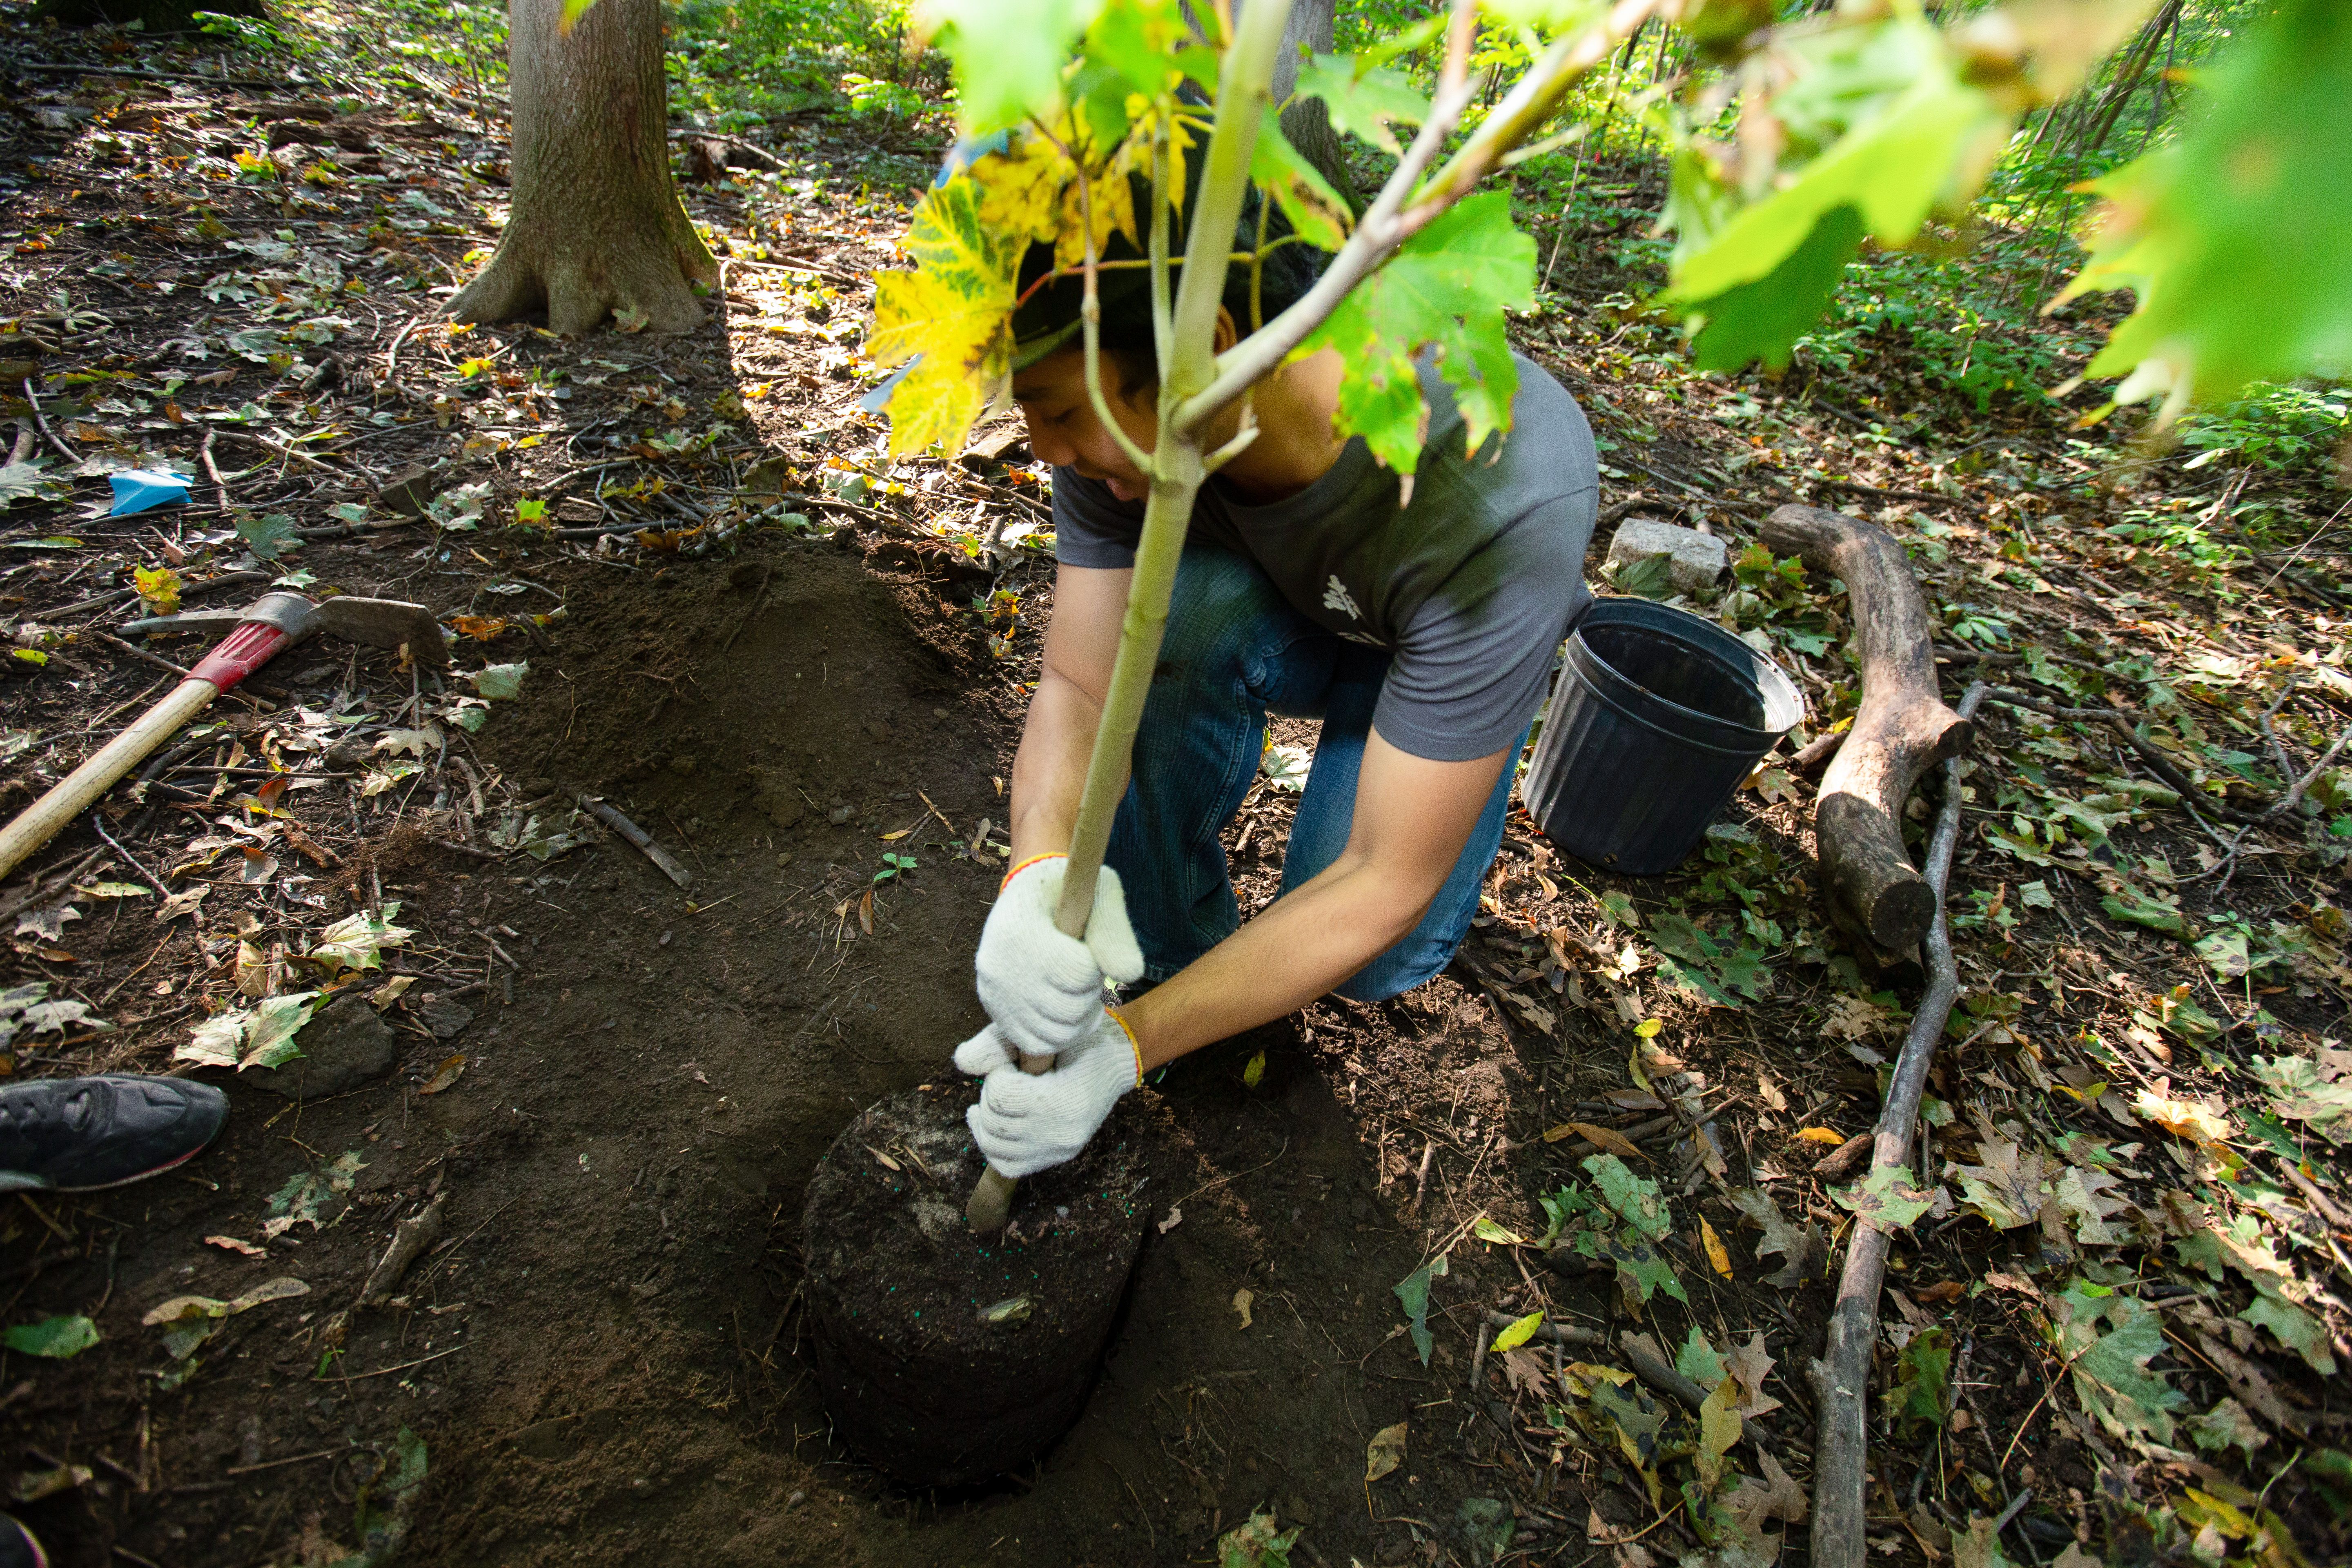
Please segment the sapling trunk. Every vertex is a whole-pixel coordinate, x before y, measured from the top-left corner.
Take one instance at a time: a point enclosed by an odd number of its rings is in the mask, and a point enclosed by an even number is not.
[[[1161,375],[1157,441],[1147,459],[1150,487],[1119,641],[1072,832],[1055,923],[1066,936],[1083,937],[1115,818],[1129,781],[1134,742],[1156,667],[1194,500],[1212,466],[1197,429],[1176,423],[1183,399],[1207,384],[1216,371],[1213,334],[1232,235],[1249,185],[1250,159],[1270,94],[1276,56],[1290,7],[1285,0],[1248,7],[1223,65],[1219,102],[1187,241],[1185,268],[1171,305],[1159,310]],[[967,1218],[977,1231],[990,1233],[1005,1224],[1015,1181],[991,1167],[982,1173],[967,1205]],[[1165,301],[1166,170],[1155,168],[1153,229],[1155,307]],[[1088,385],[1107,428],[1118,429],[1100,400],[1097,315],[1090,276],[1086,339]],[[1024,1054],[1021,1068],[1033,1074],[1049,1069],[1052,1058]]]

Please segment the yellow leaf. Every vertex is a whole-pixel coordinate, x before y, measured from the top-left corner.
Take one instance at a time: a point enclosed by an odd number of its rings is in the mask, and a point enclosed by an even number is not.
[[[419,1094],[429,1095],[443,1092],[456,1083],[464,1071],[468,1058],[462,1053],[450,1056],[439,1063],[429,1080],[418,1089]]]
[[[1499,1245],[1518,1246],[1527,1244],[1525,1238],[1481,1215],[1474,1223],[1473,1231],[1479,1239]]]
[[[1800,1140],[1835,1146],[1842,1145],[1847,1141],[1845,1136],[1830,1128],[1815,1126],[1800,1129],[1796,1135]]]
[[[993,233],[1019,235],[1032,241],[1055,239],[1059,225],[1059,196],[1065,183],[1071,183],[1074,167],[1053,142],[1040,134],[1019,136],[1011,150],[982,157],[971,167],[971,176],[980,186],[979,220],[983,228]]]
[[[1239,1317],[1239,1330],[1245,1331],[1253,1325],[1252,1306],[1255,1299],[1254,1292],[1244,1288],[1236,1290],[1232,1300],[1232,1306]]]
[[[182,584],[176,574],[169,566],[152,569],[133,568],[134,582],[142,600],[157,616],[171,616],[178,611]]]
[[[1733,1271],[1730,1258],[1724,1244],[1707,1221],[1703,1216],[1700,1222],[1700,1238],[1703,1248],[1712,1267],[1723,1277],[1729,1278]]]
[[[1727,1376],[1718,1383],[1699,1411],[1700,1446],[1694,1460],[1704,1486],[1712,1492],[1722,1479],[1724,1458],[1742,1436],[1742,1420],[1734,1406],[1739,1391],[1736,1380]]]
[[[865,347],[876,363],[887,366],[918,361],[897,383],[887,402],[893,456],[935,447],[960,451],[969,430],[1009,378],[1013,342],[1011,324],[1023,241],[993,235],[980,220],[977,183],[962,174],[927,193],[902,243],[918,269],[877,274],[875,328]]]
[[[1365,1479],[1367,1485],[1400,1468],[1405,1451],[1408,1423],[1400,1422],[1375,1434],[1367,1448]]]
[[[2135,1114],[2176,1135],[2202,1143],[2215,1142],[2228,1136],[2231,1130],[2227,1121],[2203,1106],[2193,1101],[2170,1098],[2168,1093],[2143,1088],[2135,1097],[2131,1108]]]
[[[1507,1325],[1496,1335],[1490,1348],[1497,1354],[1517,1348],[1527,1342],[1544,1321],[1545,1313],[1539,1310],[1525,1316]]]

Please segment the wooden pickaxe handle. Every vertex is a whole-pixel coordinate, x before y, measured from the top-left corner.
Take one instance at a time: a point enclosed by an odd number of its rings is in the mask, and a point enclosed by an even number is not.
[[[235,686],[291,640],[285,628],[265,622],[250,622],[238,626],[173,690],[0,830],[0,878],[5,878],[191,718],[209,705],[220,691]]]

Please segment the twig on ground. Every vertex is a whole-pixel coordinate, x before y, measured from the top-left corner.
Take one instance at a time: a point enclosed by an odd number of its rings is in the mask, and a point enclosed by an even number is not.
[[[36,425],[41,434],[68,463],[79,466],[80,459],[56,435],[49,426],[34,389],[31,376],[23,378],[21,384]]]
[[[1812,1563],[1818,1568],[1859,1568],[1866,1562],[1865,1508],[1869,1459],[1866,1418],[1870,1362],[1878,1336],[1878,1303],[1892,1241],[1891,1233],[1864,1216],[1853,1225],[1822,1356],[1811,1364],[1817,1403]],[[1927,1075],[1958,994],[1958,971],[1945,910],[1945,896],[1962,816],[1960,763],[1957,755],[1944,762],[1944,793],[1926,857],[1925,879],[1934,896],[1934,915],[1924,942],[1930,979],[1896,1062],[1874,1137],[1873,1170],[1903,1166],[1908,1161]],[[1971,685],[1955,710],[1962,720],[1970,719],[1989,691],[1980,681]]]
[[[225,516],[231,513],[232,509],[226,482],[213,456],[214,448],[219,431],[215,428],[208,429],[200,449],[200,458],[202,466],[215,486],[218,509]]]

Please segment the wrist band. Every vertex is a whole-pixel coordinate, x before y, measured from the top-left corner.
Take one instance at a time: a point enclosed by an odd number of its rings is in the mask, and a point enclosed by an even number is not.
[[[1141,1061],[1140,1047],[1132,1029],[1116,1006],[1106,1004],[1104,1010],[1118,1026],[1125,1036],[1135,1058],[1137,1074],[1136,1082],[1137,1088],[1142,1085],[1144,1068]]]
[[[1023,871],[1034,865],[1046,860],[1067,858],[1066,852],[1048,852],[1032,856],[1021,861],[1009,869],[1000,882],[1000,893]]]

